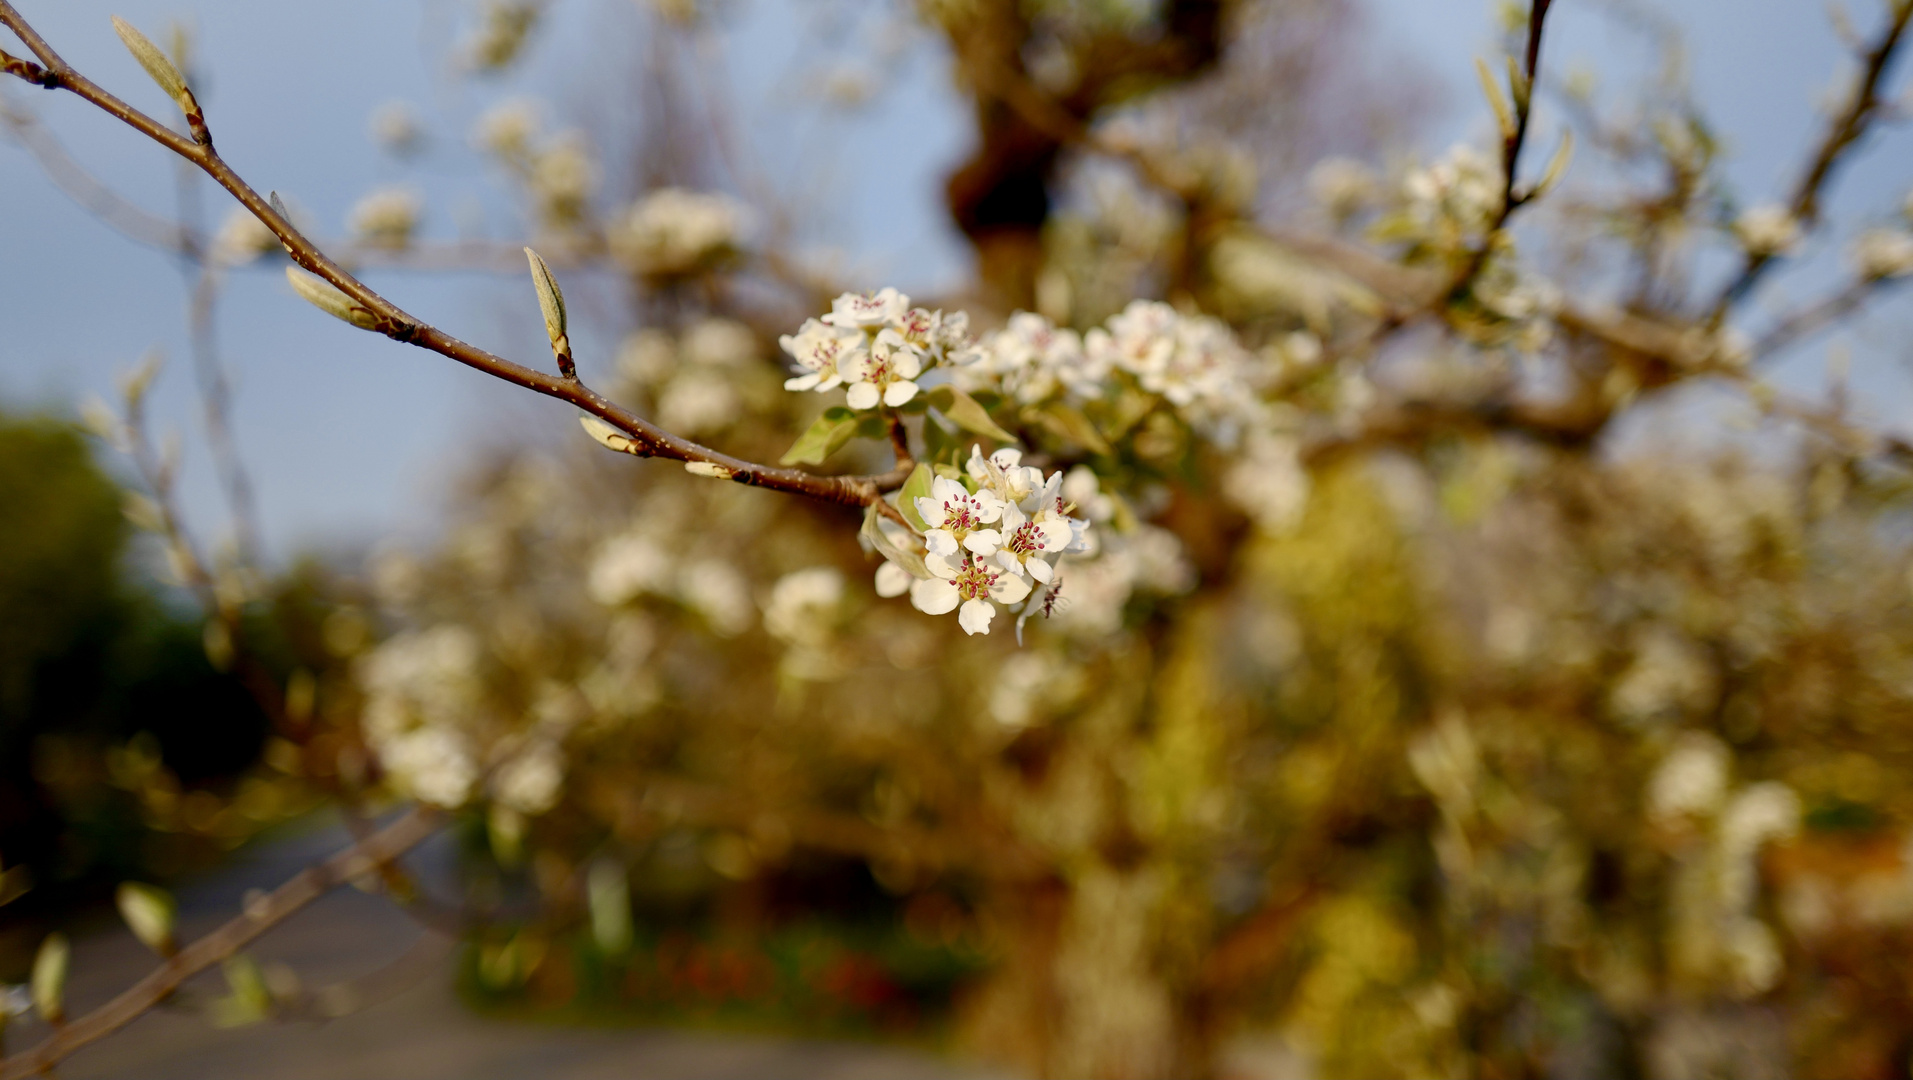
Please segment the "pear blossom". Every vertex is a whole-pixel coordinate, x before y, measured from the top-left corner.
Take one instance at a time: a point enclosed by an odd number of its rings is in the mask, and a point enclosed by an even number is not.
[[[987,634],[996,612],[995,604],[1015,604],[1028,597],[1031,587],[1027,579],[990,564],[974,555],[966,555],[960,565],[941,559],[925,560],[936,576],[916,582],[910,589],[912,604],[927,614],[945,614],[960,607],[959,624],[968,635]]]
[[[522,752],[499,766],[491,778],[491,788],[498,801],[511,809],[528,816],[539,816],[557,804],[562,787],[565,763],[563,751],[556,743],[548,739],[540,739]]]
[[[1003,539],[996,553],[996,559],[1003,568],[1020,576],[1027,576],[1046,586],[1055,574],[1051,557],[1062,554],[1077,538],[1069,519],[1047,511],[1039,511],[1040,519],[1028,517],[1015,503],[1005,505],[1001,519]]]
[[[1092,398],[1107,375],[1106,365],[1092,364],[1084,351],[1081,337],[1073,330],[1059,328],[1041,315],[1018,311],[1004,328],[952,359],[958,366],[958,382],[966,389],[991,389],[1000,391],[1025,404],[1035,404],[1061,394]]]
[[[893,329],[884,328],[868,350],[853,350],[840,355],[837,373],[848,387],[846,402],[849,408],[863,410],[875,408],[879,403],[894,408],[903,405],[915,397],[919,388],[913,380],[923,371],[922,354]]]
[[[998,496],[986,489],[972,493],[960,483],[946,477],[938,477],[932,484],[930,496],[918,496],[915,508],[926,525],[925,542],[931,556],[940,566],[959,556],[959,548],[973,555],[987,557],[993,554],[1003,538],[998,530],[983,527],[1000,520],[1005,505]]]
[[[1750,208],[1733,223],[1733,229],[1747,254],[1758,256],[1777,256],[1789,254],[1797,247],[1802,237],[1802,229],[1799,221],[1785,208],[1777,205],[1768,204]]]
[[[807,320],[796,335],[781,335],[778,343],[805,372],[785,381],[785,389],[794,391],[815,390],[821,392],[836,388],[844,382],[838,371],[838,363],[848,356],[865,348],[865,336],[853,330],[834,327],[813,318]]]
[[[983,457],[979,447],[973,445],[972,454],[965,467],[966,473],[977,482],[979,489],[986,489],[1005,504],[1026,504],[1025,509],[1034,509],[1036,504],[1026,502],[1040,491],[1043,485],[1042,470],[1032,467],[1021,466],[1021,451],[1014,448],[999,449],[987,458]]]
[[[904,568],[893,562],[886,561],[876,570],[874,588],[879,596],[885,598],[893,598],[901,596],[908,592],[916,579]]]
[[[1913,273],[1913,233],[1901,229],[1877,228],[1862,233],[1852,246],[1852,258],[1861,276],[1869,280],[1900,278]]]
[[[909,297],[889,286],[875,293],[845,293],[834,299],[832,312],[822,318],[824,322],[834,326],[859,329],[886,326],[902,322],[909,310]]]

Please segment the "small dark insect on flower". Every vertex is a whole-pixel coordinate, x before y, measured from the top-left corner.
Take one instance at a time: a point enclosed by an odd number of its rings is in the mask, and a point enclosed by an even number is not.
[[[1043,613],[1046,619],[1050,617],[1056,612],[1067,609],[1070,601],[1061,595],[1063,583],[1062,577],[1059,573],[1053,580],[1043,599]]]

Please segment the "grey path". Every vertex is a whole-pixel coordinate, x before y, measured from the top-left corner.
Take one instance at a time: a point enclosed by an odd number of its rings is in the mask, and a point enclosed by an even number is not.
[[[828,1078],[832,1080],[956,1080],[993,1074],[914,1051],[874,1045],[651,1029],[586,1029],[512,1023],[477,1017],[455,1000],[448,957],[434,961],[425,978],[374,1006],[330,1022],[272,1022],[222,1031],[197,1013],[153,1011],[121,1032],[76,1054],[59,1072],[61,1079],[134,1078],[145,1080],[608,1080],[612,1078]],[[310,986],[363,976],[403,952],[421,936],[415,923],[380,898],[344,887],[264,936],[251,951],[261,962],[284,961]],[[182,934],[202,932],[236,913],[246,888],[275,886],[307,864],[344,845],[343,832],[331,829],[267,846],[180,892]],[[77,935],[68,1009],[74,1014],[106,1000],[150,967],[153,957],[117,925],[102,925]],[[10,1048],[25,1048],[42,1034],[36,1024],[21,1023],[7,1031]],[[218,971],[197,978],[188,988],[212,996],[224,991]],[[426,868],[444,859],[443,844],[422,854]]]

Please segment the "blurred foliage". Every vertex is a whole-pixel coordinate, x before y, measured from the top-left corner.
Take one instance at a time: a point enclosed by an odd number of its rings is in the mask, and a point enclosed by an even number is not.
[[[628,288],[633,316],[605,391],[666,428],[754,462],[792,455],[836,472],[879,473],[906,452],[957,501],[1031,467],[1025,508],[1094,523],[1047,590],[984,637],[914,609],[929,537],[815,504],[571,444],[497,442],[467,458],[438,537],[379,549],[357,577],[306,566],[242,594],[238,667],[262,721],[195,659],[207,639],[121,585],[115,494],[61,431],[27,425],[16,499],[59,502],[22,533],[17,608],[50,629],[6,661],[7,736],[36,754],[44,808],[227,844],[323,795],[359,808],[411,798],[453,810],[462,836],[463,989],[499,1013],[939,1033],[1010,1068],[1047,1076],[1905,1076],[1913,1057],[1906,948],[1913,926],[1913,496],[1906,445],[1867,432],[1836,377],[1824,403],[1783,396],[1748,365],[1843,320],[1913,268],[1913,234],[1881,215],[1831,296],[1777,319],[1735,305],[1818,222],[1806,204],[1741,209],[1677,63],[1621,104],[1569,86],[1560,107],[1601,158],[1576,188],[1520,187],[1508,146],[1378,158],[1408,89],[1369,86],[1338,62],[1364,43],[1347,4],[1179,0],[1152,6],[965,0],[919,5],[974,107],[978,141],[945,188],[951,220],[974,245],[980,281],[933,313],[890,293],[840,296],[831,318],[895,306],[848,329],[811,322],[838,289],[790,252],[782,218],[717,189],[750,189],[709,96],[672,58],[707,31],[698,3],[674,0],[651,13],[642,128],[604,146],[515,99],[495,105],[475,133],[564,278],[588,264]],[[511,78],[546,5],[486,3],[463,55],[488,77]],[[388,188],[353,211],[360,249],[398,258],[423,245],[419,200]],[[840,378],[872,391],[881,375],[896,404],[829,412]],[[374,130],[417,168],[417,124],[389,110]],[[1487,67],[1493,112],[1530,108],[1527,84]],[[273,246],[233,227],[234,265]],[[114,668],[125,640],[148,666]]]
[[[0,856],[11,871],[23,869],[33,885],[4,912],[10,928],[6,967],[22,970],[33,945],[21,936],[38,919],[107,893],[117,881],[164,879],[211,861],[259,829],[310,803],[308,797],[274,789],[254,772],[269,731],[267,717],[244,686],[208,662],[199,622],[139,571],[122,507],[123,490],[96,465],[80,430],[52,417],[0,416],[0,498],[10,510],[0,521],[0,784]],[[294,607],[301,586],[289,582],[279,612]],[[253,640],[272,641],[271,618],[262,618]]]

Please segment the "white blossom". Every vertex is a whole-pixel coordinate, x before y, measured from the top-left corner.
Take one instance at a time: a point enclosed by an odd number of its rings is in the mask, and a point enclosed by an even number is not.
[[[1032,467],[1021,466],[1021,451],[1014,448],[1001,448],[985,459],[978,446],[973,445],[971,456],[964,470],[976,483],[980,491],[984,489],[1005,504],[1024,504],[1024,510],[1035,510],[1035,504],[1030,501],[1041,492],[1044,482],[1042,470]]]
[[[892,408],[899,407],[914,398],[920,388],[913,380],[923,371],[922,354],[894,329],[886,328],[880,332],[867,350],[851,350],[840,355],[836,372],[847,387],[846,404],[853,409],[864,410],[876,408],[879,403]]]
[[[414,729],[382,741],[377,747],[381,762],[394,785],[421,801],[448,808],[457,808],[465,803],[478,779],[479,772],[467,741],[461,733],[442,727],[434,726]]]
[[[678,595],[684,604],[703,616],[714,632],[725,637],[735,636],[749,627],[753,619],[754,605],[750,600],[748,586],[741,574],[729,563],[716,559],[704,559],[687,566],[679,576]]]
[[[388,152],[403,154],[417,150],[424,140],[424,129],[413,106],[405,101],[394,100],[386,102],[377,107],[370,116],[368,129],[373,141]]]
[[[403,249],[409,245],[417,226],[423,202],[415,191],[403,188],[383,188],[367,194],[354,205],[349,218],[349,228],[357,239],[368,246],[389,249]]]
[[[789,644],[816,639],[827,628],[844,595],[845,585],[842,574],[834,567],[816,566],[786,574],[776,582],[765,604],[763,622],[765,630],[775,637]]]
[[[1863,232],[1852,247],[1852,259],[1861,277],[1868,280],[1897,278],[1913,274],[1913,233],[1898,228],[1877,228]]]
[[[866,336],[857,330],[840,328],[814,318],[806,320],[796,335],[781,335],[779,345],[805,372],[785,381],[785,389],[795,391],[814,390],[824,392],[843,384],[843,379],[838,370],[839,363],[847,357],[866,348]]]
[[[903,595],[909,591],[915,579],[907,570],[893,562],[886,561],[879,566],[875,574],[874,589],[880,597],[893,598]]]
[[[1500,209],[1503,178],[1498,164],[1471,146],[1457,143],[1438,161],[1424,168],[1410,170],[1403,179],[1402,190],[1406,200],[1403,214],[1414,238],[1443,247],[1452,247],[1462,239],[1484,232]]]
[[[681,274],[695,271],[741,246],[748,226],[744,207],[726,195],[663,187],[636,201],[614,226],[608,238],[613,253],[631,269],[648,274]]]
[[[831,313],[823,317],[823,322],[838,327],[860,329],[885,326],[901,322],[909,309],[909,297],[900,293],[894,288],[886,287],[874,293],[845,293],[834,299]]]
[[[1065,393],[1081,397],[1095,396],[1108,372],[1106,365],[1094,365],[1084,351],[1082,340],[1073,330],[1059,329],[1041,315],[1018,311],[1003,328],[953,357],[959,385],[967,389],[993,389],[1008,395],[1025,404],[1034,404]]]
[[[244,207],[234,207],[222,225],[214,240],[213,251],[220,261],[234,265],[249,263],[260,256],[280,249],[280,240],[266,225]]]
[[[1685,816],[1706,816],[1717,810],[1726,793],[1731,755],[1725,744],[1712,735],[1701,732],[1690,732],[1683,735],[1652,775],[1648,785],[1647,798],[1649,818],[1661,821],[1675,820]]]
[[[1744,250],[1752,256],[1776,256],[1788,254],[1796,248],[1802,237],[1802,230],[1799,222],[1787,209],[1775,204],[1763,204],[1743,212],[1732,227]]]
[[[526,99],[514,99],[499,103],[481,117],[473,134],[473,140],[479,149],[502,159],[516,160],[528,157],[532,137],[538,125],[538,112],[535,104]]]
[[[944,561],[964,558],[960,551],[986,557],[993,554],[1002,537],[998,530],[985,527],[1000,520],[1005,505],[1000,498],[986,489],[972,493],[960,483],[945,476],[933,480],[930,496],[918,496],[916,503],[918,514],[927,527],[924,537],[930,556]]]
[[[1003,568],[1021,576],[1027,576],[1042,584],[1049,584],[1053,574],[1053,558],[1063,553],[1076,538],[1069,520],[1058,515],[1048,514],[1040,520],[1030,518],[1013,502],[1003,508],[1000,531],[1002,538],[996,554],[997,561]]]
[[[538,816],[550,810],[558,801],[565,770],[564,752],[550,739],[540,739],[498,767],[491,778],[491,788],[497,800],[511,809],[528,816]]]
[[[1341,221],[1364,209],[1374,198],[1378,190],[1377,177],[1368,166],[1352,159],[1333,157],[1317,163],[1309,172],[1307,181],[1310,194],[1332,219]]]
[[[1222,485],[1223,493],[1246,512],[1265,530],[1278,534],[1291,528],[1300,521],[1306,508],[1311,488],[1310,476],[1302,464],[1300,442],[1294,436],[1259,431],[1248,439],[1241,456],[1224,475]]]
[[[587,591],[593,600],[607,606],[621,605],[644,593],[668,595],[673,577],[673,564],[669,555],[651,539],[637,535],[626,535],[609,540],[599,549],[587,575]]]
[[[936,577],[917,581],[911,588],[912,604],[922,611],[934,615],[959,609],[959,624],[968,635],[987,634],[996,611],[996,604],[1015,604],[1029,596],[1031,586],[1025,578],[995,567],[973,554],[966,553],[960,562],[938,559],[928,562]]]

